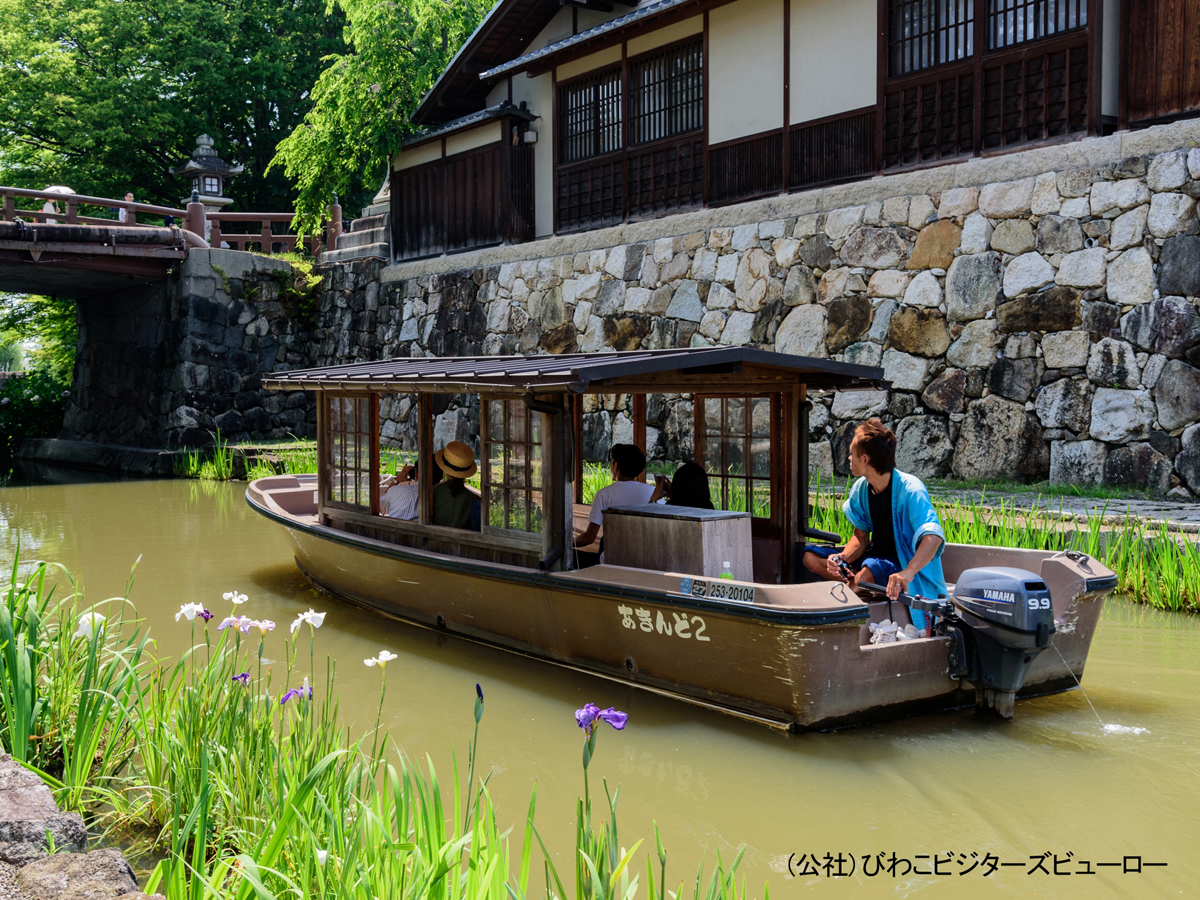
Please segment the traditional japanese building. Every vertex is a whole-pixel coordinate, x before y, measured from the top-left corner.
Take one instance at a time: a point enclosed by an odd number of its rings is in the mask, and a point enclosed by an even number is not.
[[[393,157],[392,216],[395,259],[402,260],[594,228],[1007,151],[1162,121],[1200,110],[1200,79],[1184,52],[1200,35],[1200,21],[1178,0],[1146,4],[1108,0],[654,0],[629,6],[605,0],[500,0],[423,99],[413,118],[428,130],[411,137]]]

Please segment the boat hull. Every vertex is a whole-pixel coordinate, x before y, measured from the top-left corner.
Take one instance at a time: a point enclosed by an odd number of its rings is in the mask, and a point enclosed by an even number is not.
[[[316,523],[315,518],[289,515],[247,492],[250,505],[284,527],[299,566],[316,585],[355,604],[440,631],[662,693],[792,731],[813,730],[885,719],[916,712],[959,707],[974,703],[974,688],[950,678],[947,661],[947,639],[938,637],[877,647],[864,641],[867,619],[883,617],[838,585],[809,586],[823,593],[803,609],[701,601],[678,592],[679,576],[608,567],[575,573],[545,574],[518,567],[459,559],[349,534]],[[1021,695],[1045,693],[1074,686],[1083,669],[1105,591],[1076,590],[1055,617],[1070,625],[1054,639],[1062,655],[1047,650],[1036,659]]]

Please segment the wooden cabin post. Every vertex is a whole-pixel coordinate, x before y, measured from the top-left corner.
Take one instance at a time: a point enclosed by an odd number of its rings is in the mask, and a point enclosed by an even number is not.
[[[582,410],[583,400],[582,395],[575,394],[570,397],[570,413],[572,422],[574,449],[573,459],[574,479],[573,502],[582,503],[583,480],[582,439]]]
[[[369,417],[368,438],[371,479],[369,483],[369,509],[372,516],[380,516],[380,428],[379,395],[371,392],[368,399]]]
[[[551,415],[530,411],[530,415],[542,415],[543,451],[542,479],[543,515],[543,535],[542,554],[543,560],[561,543],[562,555],[546,571],[560,571],[568,568],[568,557],[573,545],[573,513],[571,493],[566,489],[567,453],[567,412],[564,395],[558,394],[544,401],[562,408],[562,413]]]
[[[808,467],[808,404],[806,398],[806,385],[798,384],[782,397],[787,401],[786,430],[784,440],[786,451],[786,493],[787,513],[784,519],[782,541],[784,555],[782,571],[786,573],[789,582],[796,582],[798,578],[800,559],[805,540],[808,520]]]
[[[646,424],[647,398],[645,393],[634,393],[631,400],[632,426],[634,443],[646,456],[646,435],[647,431]],[[644,468],[638,479],[644,483],[647,479],[647,473]]]
[[[317,522],[326,525],[323,508],[330,495],[330,472],[331,456],[329,452],[329,403],[327,393],[317,390],[316,396],[317,430],[316,440],[317,452],[318,486],[317,495],[318,499]]]
[[[417,425],[418,489],[418,522],[422,525],[430,525],[432,518],[432,466],[436,465],[433,458],[432,437],[432,395],[423,392],[418,394],[417,409],[418,420]]]

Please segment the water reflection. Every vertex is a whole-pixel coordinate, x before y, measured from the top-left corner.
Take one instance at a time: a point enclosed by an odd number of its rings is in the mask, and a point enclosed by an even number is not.
[[[400,655],[389,667],[385,721],[395,739],[415,759],[429,751],[440,771],[448,770],[453,747],[461,758],[470,737],[475,682],[482,682],[489,701],[480,740],[481,759],[496,767],[490,785],[502,815],[518,823],[538,782],[538,824],[562,871],[570,871],[575,797],[581,792],[580,737],[572,712],[589,700],[631,712],[626,731],[600,733],[592,785],[621,786],[620,819],[624,842],[650,836],[656,819],[669,853],[668,880],[690,880],[703,853],[710,861],[747,846],[742,870],[755,897],[769,877],[773,894],[820,890],[834,897],[1006,897],[1047,896],[1135,897],[1192,896],[1197,873],[1191,835],[1200,798],[1200,633],[1196,618],[1157,612],[1116,600],[1107,605],[1083,681],[1103,721],[1150,730],[1148,734],[1105,734],[1079,691],[1020,702],[1011,725],[979,721],[964,710],[827,734],[787,736],[665,699],[390,620],[334,601],[316,592],[301,575],[278,528],[247,509],[242,486],[199,482],[133,481],[13,486],[0,489],[0,563],[10,559],[19,539],[26,551],[66,564],[83,582],[90,600],[121,594],[134,560],[142,554],[132,598],[162,653],[182,653],[191,631],[172,619],[182,602],[202,602],[217,611],[223,591],[249,593],[254,615],[285,624],[311,606],[330,613],[315,640],[319,672],[325,653],[335,658],[344,714],[352,728],[374,724],[379,672],[360,663],[385,648]],[[951,851],[1021,858],[1047,850],[1095,859],[1137,854],[1171,863],[1141,876],[1102,874],[1080,885],[1005,871],[984,879],[793,879],[786,874],[790,853],[924,854]],[[283,660],[283,627],[267,638],[266,657]]]

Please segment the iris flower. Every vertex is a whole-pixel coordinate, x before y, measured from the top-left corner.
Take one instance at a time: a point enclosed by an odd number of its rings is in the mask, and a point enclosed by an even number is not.
[[[254,621],[244,616],[229,616],[224,619],[217,628],[218,632],[230,627],[236,628],[244,633],[248,633],[249,623]]]
[[[182,618],[186,618],[189,621],[193,621],[198,616],[206,611],[202,605],[195,603],[186,603],[180,606],[180,611],[176,613],[175,618],[177,622]]]
[[[308,678],[305,677],[301,688],[292,689],[286,692],[281,699],[280,704],[284,704],[294,697],[312,700],[312,688],[308,683]]]
[[[92,639],[97,630],[103,632],[104,624],[106,617],[102,614],[94,611],[82,614],[77,622],[78,628],[74,636]]]
[[[314,629],[320,628],[323,623],[326,612],[316,613],[311,607],[307,612],[299,614],[290,627],[290,632],[293,634],[299,629],[302,624],[306,622]]]
[[[617,710],[613,706],[601,711],[594,703],[589,702],[583,708],[576,711],[575,715],[578,725],[590,736],[599,721],[605,721],[618,731],[623,730],[629,718],[628,714]]]
[[[206,623],[214,617],[214,614],[205,608],[195,614],[199,617]]]
[[[275,629],[276,625],[272,620],[252,620],[248,623],[248,627],[255,627],[260,630],[260,634],[264,634]]]
[[[399,657],[398,656],[386,650],[382,650],[377,657],[364,660],[364,664],[368,667],[380,666],[381,668],[385,667],[386,663]]]
[[[233,676],[231,680],[235,682],[240,682],[244,686],[248,686],[250,678],[250,673],[247,671],[235,676]]]
[[[236,606],[248,601],[248,596],[235,591],[223,593],[223,599],[231,602]]]

